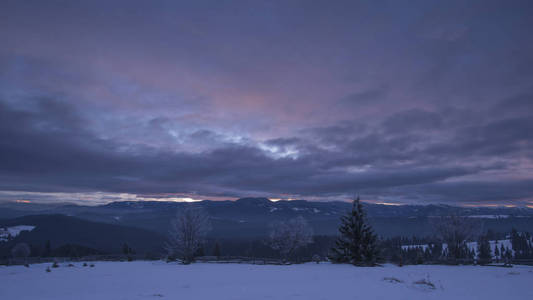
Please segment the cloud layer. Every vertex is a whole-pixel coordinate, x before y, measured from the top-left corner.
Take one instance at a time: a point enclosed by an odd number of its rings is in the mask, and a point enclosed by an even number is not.
[[[200,1],[188,4],[165,1],[144,1],[72,3],[59,1],[4,1],[0,6],[0,128],[0,191],[17,191],[22,197],[39,198],[40,193],[69,193],[90,202],[92,197],[79,197],[80,193],[131,194],[149,198],[197,195],[202,197],[227,198],[258,196],[322,200],[343,199],[357,193],[376,202],[528,205],[533,200],[533,41],[530,34],[532,6],[529,1],[412,2],[408,7],[398,2],[240,2]],[[0,195],[3,200],[16,196],[11,192]]]

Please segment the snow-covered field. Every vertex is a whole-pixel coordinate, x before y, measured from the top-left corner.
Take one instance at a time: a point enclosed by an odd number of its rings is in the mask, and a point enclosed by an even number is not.
[[[136,262],[96,262],[94,267],[82,267],[82,263],[75,263],[75,267],[68,267],[64,264],[48,273],[44,271],[50,264],[32,265],[28,268],[21,266],[0,266],[0,300],[46,299],[114,299],[276,299],[410,299],[498,299],[533,299],[533,267],[517,266],[510,268],[471,266],[408,266],[400,267],[389,265],[382,267],[368,268],[354,267],[349,265],[309,264],[286,266],[231,264],[200,264],[184,265],[140,261]],[[422,280],[432,282],[435,287],[414,283]]]

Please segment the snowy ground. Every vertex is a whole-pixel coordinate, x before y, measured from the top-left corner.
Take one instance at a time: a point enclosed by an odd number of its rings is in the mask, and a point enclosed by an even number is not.
[[[0,266],[0,300],[45,299],[111,299],[115,300],[126,299],[317,299],[474,299],[533,299],[533,267],[519,266],[512,268],[469,266],[410,266],[398,267],[391,265],[373,268],[360,268],[347,265],[309,264],[286,266],[267,266],[239,264],[194,264],[186,266],[161,262],[95,262],[95,267],[82,267],[81,263],[75,263],[75,267],[68,267],[64,264],[48,273],[44,271],[50,264],[32,265],[28,268],[21,266]],[[434,289],[427,285],[413,283],[425,279],[436,285]]]

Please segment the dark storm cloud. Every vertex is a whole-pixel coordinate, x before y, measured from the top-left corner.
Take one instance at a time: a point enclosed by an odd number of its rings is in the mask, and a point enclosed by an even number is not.
[[[524,204],[533,201],[531,188],[533,161],[533,40],[530,36],[532,6],[529,1],[415,1],[410,3],[369,1],[301,2],[197,1],[188,3],[168,1],[87,2],[37,1],[3,1],[0,10],[0,190],[63,192],[102,192],[148,194],[194,194],[234,197],[253,195],[323,199],[343,198],[359,191],[366,199],[411,202],[483,203],[492,202]]]
[[[515,180],[509,181],[505,181],[470,181],[448,182],[440,182],[417,186],[416,189],[407,187],[400,187],[389,190],[382,194],[384,198],[395,199],[400,202],[409,200],[419,202],[456,203],[459,198],[462,203],[469,204],[506,205],[515,205],[526,204],[529,202],[523,202],[523,199],[529,199],[532,192],[533,180]]]
[[[409,143],[406,138],[396,141],[381,141],[379,136],[354,140],[345,144],[343,149],[332,151],[309,147],[301,157],[274,158],[267,155],[259,148],[234,144],[211,151],[199,153],[183,153],[163,152],[146,148],[123,150],[112,142],[98,139],[78,126],[83,122],[72,109],[63,103],[48,99],[36,99],[31,110],[21,111],[2,104],[2,145],[1,162],[4,167],[1,173],[3,189],[13,189],[29,191],[104,190],[113,192],[156,193],[195,193],[208,191],[214,194],[232,196],[257,192],[272,194],[292,194],[304,196],[333,196],[352,191],[379,191],[387,195],[388,189],[414,185],[416,190],[428,190],[428,194],[443,189],[429,188],[424,185],[455,177],[478,173],[490,168],[500,168],[503,166],[451,166],[447,164],[424,166],[417,163],[398,165],[398,161],[434,153],[411,152],[405,148]],[[269,144],[281,147],[299,147],[303,142],[300,138],[270,140]],[[374,163],[380,167],[367,170],[347,170],[342,167]],[[201,131],[191,134],[197,137],[206,138],[213,137],[213,132]],[[468,199],[484,198],[473,193]],[[485,194],[485,190],[477,190],[477,194]],[[406,196],[414,192],[407,189]]]
[[[386,88],[375,88],[347,95],[339,100],[339,105],[348,107],[349,108],[359,107],[369,105],[375,104],[376,102],[386,100],[387,93]]]
[[[426,131],[438,129],[443,125],[442,117],[439,113],[431,112],[426,111],[418,109],[414,109],[405,111],[395,114],[384,121],[384,129],[391,133],[396,133],[408,131],[414,131],[421,130]]]

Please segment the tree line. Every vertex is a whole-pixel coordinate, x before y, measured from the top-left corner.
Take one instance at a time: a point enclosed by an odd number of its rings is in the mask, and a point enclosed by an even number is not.
[[[313,235],[313,230],[304,218],[300,217],[272,224],[268,239],[244,242],[247,244],[216,241],[211,243],[213,257],[219,257],[236,253],[252,257],[278,257],[284,262],[293,262],[326,260],[337,263],[372,266],[385,262],[393,262],[399,264],[442,263],[451,263],[456,264],[473,262],[481,264],[519,259],[533,258],[533,241],[529,233],[521,233],[514,230],[510,233],[511,248],[497,242],[497,238],[502,238],[501,234],[490,231],[483,233],[480,219],[457,216],[435,217],[431,223],[435,233],[433,237],[424,239],[399,237],[386,239],[379,239],[368,222],[360,198],[353,199],[351,210],[341,217],[338,237],[318,237]],[[197,256],[211,255],[204,250],[209,243],[205,237],[210,227],[209,218],[200,208],[189,206],[178,213],[172,224],[169,241],[165,246],[168,260],[177,259],[187,264],[193,262]],[[477,241],[476,248],[468,247],[467,242]],[[489,241],[496,239],[496,245],[492,246]]]
[[[366,217],[363,205],[358,197],[352,203],[351,210],[341,217],[338,236],[316,236],[306,220],[302,216],[271,224],[267,238],[245,239],[206,238],[211,227],[209,217],[201,208],[191,205],[179,210],[171,223],[168,239],[164,246],[164,257],[168,260],[178,260],[186,264],[194,262],[197,257],[208,256],[219,258],[230,256],[242,256],[254,258],[276,258],[285,263],[312,261],[327,261],[371,266],[386,262],[391,262],[399,264],[446,263],[475,263],[485,264],[493,262],[508,262],[514,259],[533,259],[533,240],[530,234],[513,229],[507,236],[491,231],[483,232],[481,223],[479,219],[457,216],[435,217],[431,223],[434,230],[434,236],[424,238],[412,237],[379,238],[374,232]],[[48,240],[43,246],[37,246],[19,242],[11,250],[11,257],[81,257],[91,255],[107,254],[97,250],[77,245],[68,244],[53,248]],[[121,247],[123,255],[131,261],[137,252],[124,242]],[[469,247],[467,243],[477,241],[476,247]],[[152,258],[160,256],[155,253],[148,255]],[[504,244],[502,240],[510,240],[510,245]]]

